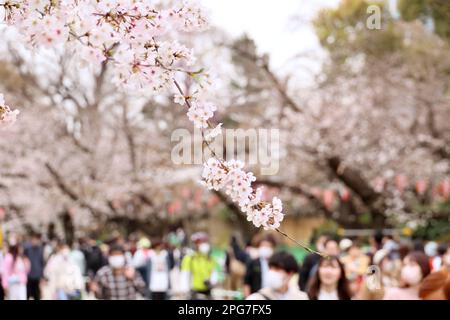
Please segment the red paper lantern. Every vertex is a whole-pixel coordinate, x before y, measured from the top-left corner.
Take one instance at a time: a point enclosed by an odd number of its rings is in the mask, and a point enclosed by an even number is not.
[[[400,193],[403,193],[406,187],[407,187],[408,181],[406,176],[402,175],[397,175],[395,178],[395,185],[398,191],[400,191]]]
[[[340,193],[341,200],[344,202],[347,202],[350,198],[350,193],[348,189],[347,188],[343,188]]]
[[[443,197],[446,201],[450,196],[450,180],[443,180],[439,185],[439,195]]]
[[[335,191],[333,190],[325,190],[323,193],[323,201],[326,207],[329,209],[333,206],[335,198]]]
[[[168,205],[168,206],[167,210],[169,215],[173,215],[181,210],[181,203],[177,200],[172,202]]]
[[[417,194],[422,195],[424,194],[427,188],[427,181],[425,180],[419,180],[417,181],[416,182],[416,190]]]

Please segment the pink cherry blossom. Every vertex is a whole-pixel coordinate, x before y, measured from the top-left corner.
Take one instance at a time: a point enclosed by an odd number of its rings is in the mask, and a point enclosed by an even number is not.
[[[204,165],[202,176],[204,185],[212,190],[217,190],[225,189],[226,194],[235,202],[240,206],[242,211],[247,214],[247,220],[252,222],[257,228],[262,227],[267,230],[273,230],[278,228],[284,217],[282,210],[282,201],[274,196],[271,203],[262,202],[262,189],[253,190],[251,184],[256,180],[253,173],[243,171],[244,164],[241,161],[231,160],[227,162],[222,162],[214,158],[210,158]]]
[[[9,106],[5,103],[3,94],[0,94],[0,128],[5,127],[7,127],[13,124],[16,120],[20,112],[17,110],[11,110]]]

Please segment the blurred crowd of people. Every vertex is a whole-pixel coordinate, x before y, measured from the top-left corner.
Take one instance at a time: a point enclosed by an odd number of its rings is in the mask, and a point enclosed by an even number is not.
[[[450,246],[446,243],[405,241],[380,234],[368,239],[339,239],[330,235],[320,235],[312,244],[320,254],[312,253],[305,256],[300,264],[294,256],[280,246],[273,234],[259,234],[244,246],[234,235],[222,256],[214,255],[208,234],[204,232],[197,232],[188,237],[181,228],[161,239],[157,238],[116,236],[104,242],[89,238],[80,238],[70,244],[57,240],[47,240],[37,233],[24,237],[9,235],[0,252],[0,299],[17,300],[35,299],[70,300],[124,300],[149,299],[153,300],[184,299],[314,300],[384,299],[389,300],[437,299],[450,301]]]
[[[270,235],[260,239],[256,246],[250,246],[242,253],[236,242],[232,243],[236,258],[240,256],[247,266],[244,281],[244,290],[246,298],[277,299],[344,300],[410,300],[427,299],[450,300],[450,246],[444,243],[430,242],[396,240],[393,236],[384,236],[380,233],[363,243],[360,239],[338,239],[332,236],[322,235],[315,240],[315,249],[321,254],[311,253],[305,257],[298,268],[292,255],[275,251],[276,242]]]

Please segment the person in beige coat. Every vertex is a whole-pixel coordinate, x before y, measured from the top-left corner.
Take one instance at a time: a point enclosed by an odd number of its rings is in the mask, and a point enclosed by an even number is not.
[[[293,281],[293,277],[298,271],[298,265],[295,259],[291,254],[284,252],[277,252],[268,260],[269,268],[267,276],[266,287],[263,288],[247,297],[247,300],[308,300],[307,294],[299,290],[297,281]]]
[[[70,258],[70,247],[62,242],[58,247],[58,251],[55,255],[51,256],[44,271],[44,274],[47,280],[44,292],[44,298],[52,300],[76,300],[81,299],[81,295],[84,288],[84,280],[82,276],[81,271],[75,262]]]

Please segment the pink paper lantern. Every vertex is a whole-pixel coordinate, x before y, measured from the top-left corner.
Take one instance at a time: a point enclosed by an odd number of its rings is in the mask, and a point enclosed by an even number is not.
[[[397,175],[395,178],[395,185],[398,191],[400,191],[400,193],[403,193],[406,188],[408,184],[408,181],[406,176],[402,175]]]
[[[416,181],[416,190],[417,194],[422,195],[425,193],[428,184],[426,180],[420,180]]]
[[[329,209],[333,206],[335,199],[335,191],[333,190],[325,190],[323,193],[323,201],[326,207]]]
[[[340,193],[341,200],[344,202],[347,202],[350,198],[350,192],[347,188],[343,188]]]

